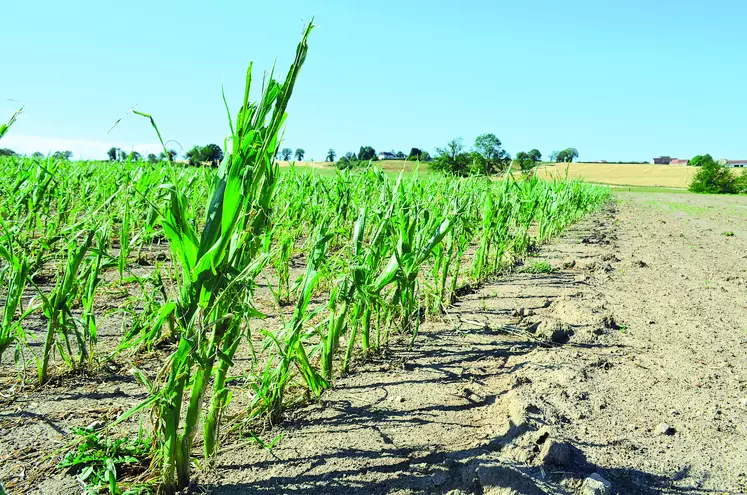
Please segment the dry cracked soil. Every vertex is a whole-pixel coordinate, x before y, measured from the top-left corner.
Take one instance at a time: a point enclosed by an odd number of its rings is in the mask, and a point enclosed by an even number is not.
[[[223,447],[214,470],[198,475],[199,490],[216,494],[409,494],[432,493],[471,494],[737,494],[747,490],[747,198],[620,192],[606,208],[571,227],[512,272],[460,297],[444,316],[424,324],[413,350],[406,341],[392,345],[386,356],[361,365],[316,402],[288,411],[283,422],[262,435],[278,441],[270,451],[236,437]],[[64,416],[54,421],[45,416],[45,401],[65,401],[44,390],[0,414],[0,451],[34,443],[19,433],[55,439],[70,429]],[[109,382],[98,390],[108,415],[137,401],[136,392],[123,399],[125,385]],[[79,493],[73,479],[56,475],[41,480],[29,493]],[[18,476],[18,469],[33,470],[33,461],[1,454],[0,477]],[[38,429],[7,428],[11,414],[36,423]],[[85,422],[96,416],[96,408],[88,410]],[[76,401],[65,406],[75,417]]]

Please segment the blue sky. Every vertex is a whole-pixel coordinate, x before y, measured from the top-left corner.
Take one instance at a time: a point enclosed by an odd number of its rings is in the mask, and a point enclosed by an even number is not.
[[[379,150],[408,150],[415,145],[431,151],[457,136],[470,145],[479,133],[494,132],[511,154],[536,147],[545,155],[568,146],[578,148],[581,160],[644,160],[661,153],[683,158],[707,151],[716,157],[747,158],[747,31],[747,2],[737,0],[523,1],[290,1],[140,2],[4,0],[2,10],[3,44],[0,83],[0,120],[7,120],[20,103],[26,110],[1,144],[24,153],[70,148],[78,157],[102,158],[109,145],[144,151],[157,150],[155,135],[146,120],[129,116],[108,135],[112,123],[136,103],[138,109],[153,114],[166,138],[176,140],[186,149],[195,144],[222,143],[229,130],[220,94],[223,83],[233,113],[240,101],[247,62],[255,60],[255,71],[269,68],[276,57],[283,72],[292,57],[305,20],[317,17],[308,58],[289,107],[284,146],[305,148],[308,158],[322,160],[329,147],[342,154],[368,144]]]

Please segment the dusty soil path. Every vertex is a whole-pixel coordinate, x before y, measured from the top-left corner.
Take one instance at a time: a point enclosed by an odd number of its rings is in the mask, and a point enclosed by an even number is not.
[[[551,273],[514,273],[462,298],[442,321],[426,324],[413,353],[403,344],[392,349],[392,360],[372,363],[339,381],[323,402],[297,410],[265,437],[283,436],[271,453],[239,444],[225,448],[215,472],[201,480],[217,494],[264,493],[580,493],[585,477],[595,472],[613,484],[612,493],[744,493],[747,489],[747,230],[746,198],[721,198],[684,195],[620,194],[616,205],[574,226],[524,266],[539,268],[543,259],[556,269]]]

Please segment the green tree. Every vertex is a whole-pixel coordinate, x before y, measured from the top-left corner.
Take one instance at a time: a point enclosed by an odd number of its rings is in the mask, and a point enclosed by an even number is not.
[[[477,151],[473,151],[469,154],[469,158],[468,169],[469,173],[473,175],[487,175],[491,173],[492,168],[489,164],[488,160],[480,153]],[[457,161],[458,163],[460,159],[458,157]]]
[[[287,147],[282,149],[280,153],[283,160],[286,161],[290,161],[291,158],[293,154],[293,150]]]
[[[17,154],[16,152],[8,148],[0,148],[0,156],[16,156]]]
[[[462,138],[454,138],[443,148],[437,148],[437,154],[432,167],[436,170],[455,175],[465,176],[470,172],[470,166],[473,162],[472,157],[466,152]]]
[[[411,148],[409,155],[407,156],[407,160],[421,160],[422,153],[423,153],[421,149],[417,148]]]
[[[155,154],[151,153],[147,155],[147,161],[150,163],[156,163],[158,162],[158,158]]]
[[[747,169],[743,169],[741,174],[736,180],[736,188],[738,193],[743,194],[747,193]]]
[[[141,154],[133,150],[134,151],[131,151],[127,159],[128,161],[132,162],[136,162],[142,159],[142,158]]]
[[[178,157],[178,153],[175,150],[171,149],[173,150],[168,150],[164,152],[159,153],[158,160],[161,161],[167,161],[172,162]]]
[[[56,151],[52,154],[52,158],[56,160],[70,160],[73,156],[73,152],[68,150],[64,150],[66,151]]]
[[[119,149],[115,147],[111,147],[107,152],[108,157],[110,161],[117,161],[119,154]]]
[[[372,160],[376,160],[377,158],[376,152],[374,148],[370,146],[361,146],[359,150],[358,157],[359,160],[364,161]]]
[[[697,155],[691,159],[688,163],[689,166],[700,167],[704,165],[704,164],[708,164],[715,161],[709,153],[704,155]]]
[[[44,154],[38,151],[32,154],[32,158],[37,159],[42,159],[46,156]]]
[[[573,160],[579,156],[578,151],[574,148],[567,148],[557,153],[556,160],[558,162],[565,162],[569,163],[573,162]]]
[[[534,166],[535,162],[528,152],[521,152],[517,153],[515,159],[515,163],[519,166],[520,170],[525,171],[531,170]]]
[[[496,171],[501,171],[506,169],[510,162],[510,156],[502,147],[502,142],[493,133],[487,133],[478,136],[475,141],[474,146],[475,151],[483,157],[484,161],[483,167],[487,175]]]
[[[302,161],[305,155],[305,150],[300,148],[297,148],[295,151],[295,157],[297,161]]]
[[[702,193],[721,194],[719,193],[732,194],[737,193],[740,186],[740,182],[731,172],[728,168],[714,161],[710,155],[705,155],[699,161],[700,165],[695,165],[700,167],[689,186],[689,190],[693,192]]]
[[[540,151],[536,149],[533,149],[528,152],[529,157],[530,157],[535,163],[541,161],[542,155]]]
[[[336,153],[334,149],[329,149],[326,157],[326,161],[329,162],[334,162],[336,157]]]
[[[213,144],[209,144],[205,146],[195,146],[186,153],[185,157],[190,165],[197,165],[202,163],[217,164],[222,160],[224,155],[222,149],[217,145]]]

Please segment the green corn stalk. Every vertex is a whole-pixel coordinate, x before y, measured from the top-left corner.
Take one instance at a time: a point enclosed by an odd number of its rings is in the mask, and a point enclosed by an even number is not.
[[[18,344],[25,339],[21,322],[31,311],[23,312],[22,303],[22,297],[27,284],[30,271],[30,266],[26,254],[13,249],[13,237],[6,227],[1,218],[0,223],[5,233],[0,244],[0,259],[4,260],[7,264],[9,275],[7,282],[7,291],[4,304],[1,311],[0,328],[0,362],[4,353],[14,342]],[[19,318],[15,318],[18,311],[24,313]]]
[[[68,257],[65,268],[57,279],[57,283],[49,295],[45,295],[40,288],[36,287],[42,302],[43,313],[47,319],[47,332],[41,358],[37,357],[38,380],[40,384],[46,383],[48,376],[48,367],[53,347],[57,346],[65,360],[72,363],[73,359],[73,353],[69,343],[68,331],[76,328],[71,319],[71,309],[77,290],[77,282],[79,278],[79,270],[93,239],[94,231],[90,231],[84,240],[80,245],[73,241],[68,248]],[[79,351],[82,361],[87,354],[87,345],[79,335],[78,338]],[[62,335],[67,349],[67,355],[57,339],[58,332]]]
[[[162,228],[181,271],[175,314],[179,335],[179,346],[167,364],[167,379],[155,396],[160,445],[162,490],[169,495],[189,485],[192,447],[201,415],[206,388],[212,383],[214,401],[203,429],[208,438],[205,454],[210,457],[215,454],[219,418],[226,401],[225,380],[215,380],[213,370],[227,368],[231,362],[230,351],[236,349],[240,320],[228,311],[246,284],[236,282],[236,273],[255,273],[248,267],[257,261],[265,231],[268,227],[273,195],[276,185],[277,167],[273,159],[277,147],[279,131],[285,120],[285,111],[308,48],[307,40],[312,28],[311,22],[306,29],[284,83],[279,83],[270,74],[258,103],[249,103],[252,65],[248,68],[244,98],[235,124],[229,120],[232,136],[232,152],[226,155],[215,176],[202,230],[199,234],[192,223],[187,197],[175,177],[167,187],[170,196],[169,205],[163,213]],[[289,349],[297,359],[303,360],[301,343],[297,341]],[[149,118],[163,144],[159,131],[151,115],[132,110],[136,114]],[[182,404],[185,392],[189,400]]]
[[[125,201],[124,215],[122,221],[119,239],[120,239],[120,250],[118,260],[118,271],[121,283],[123,281],[125,268],[126,268],[127,259],[130,249],[130,201]]]

